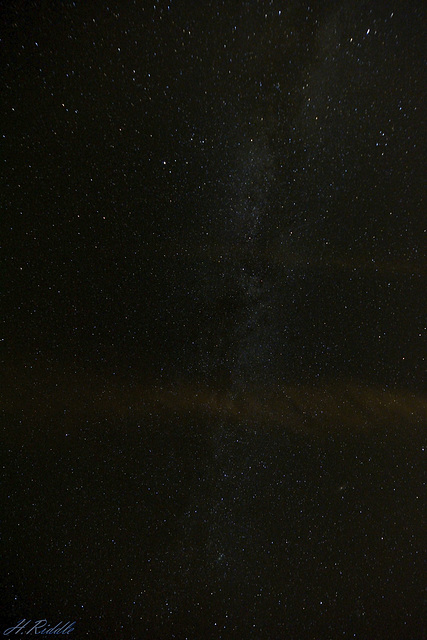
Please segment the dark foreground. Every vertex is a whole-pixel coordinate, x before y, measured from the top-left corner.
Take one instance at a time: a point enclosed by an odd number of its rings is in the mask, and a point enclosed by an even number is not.
[[[138,395],[126,397],[127,411],[111,394],[87,411],[73,412],[67,403],[61,413],[51,398],[42,412],[36,398],[19,412],[16,407],[4,420],[5,485],[4,594],[1,599],[5,630],[23,618],[54,623],[76,620],[74,630],[68,637],[101,639],[226,638],[233,639],[323,639],[344,638],[417,640],[423,638],[423,484],[422,462],[426,404],[418,394],[387,394],[371,389],[353,391],[352,406],[343,388],[329,392],[325,419],[317,418],[321,389],[288,390],[270,412],[271,399],[250,418],[249,399],[198,392],[173,387]],[[330,404],[335,398],[336,422]]]

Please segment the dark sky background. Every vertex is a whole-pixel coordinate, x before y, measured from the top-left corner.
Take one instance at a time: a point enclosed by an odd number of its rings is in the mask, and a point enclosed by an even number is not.
[[[9,3],[2,6],[3,92],[2,192],[5,251],[6,354],[15,357],[62,360],[66,352],[85,362],[115,361],[155,375],[215,375],[217,379],[312,374],[360,373],[410,385],[420,377],[423,316],[420,307],[425,221],[423,214],[424,15],[419,4],[335,2],[162,3]]]
[[[317,593],[328,593],[327,626],[317,608],[308,616],[301,591],[310,581],[306,558],[317,558],[312,537],[303,530],[329,513],[332,558],[346,549],[345,535],[333,546],[338,511],[350,534],[355,522],[333,499],[351,485],[356,503],[386,474],[387,497],[368,506],[378,516],[366,534],[368,542],[383,525],[393,531],[404,523],[386,519],[405,502],[415,531],[394,544],[396,558],[412,558],[400,568],[385,555],[377,575],[410,575],[418,521],[419,441],[408,443],[409,434],[425,425],[425,192],[426,23],[424,2],[286,1],[20,1],[0,2],[2,267],[5,442],[12,504],[6,552],[15,559],[7,568],[7,620],[75,615],[82,600],[90,614],[80,625],[79,637],[97,637],[93,620],[99,618],[103,635],[114,629],[117,638],[282,638],[359,637],[415,638],[420,632],[420,581],[394,585],[384,606],[374,605],[367,628],[362,621],[372,596],[354,551],[341,605],[329,594],[336,591],[333,575],[319,581]],[[44,572],[45,587],[32,573],[29,547],[19,528],[32,504],[35,522],[46,509],[54,522],[67,490],[71,492],[68,520],[50,533],[27,523],[43,558],[54,557],[51,579]],[[55,582],[60,560],[46,542],[48,534],[78,528],[80,513],[95,512],[93,527],[70,560],[72,579]],[[268,536],[277,541],[285,522],[305,540],[290,557],[292,579],[283,585],[278,578],[281,555],[252,582]],[[76,586],[114,565],[117,606],[110,618],[106,603]],[[89,567],[93,547],[103,543],[104,510],[113,529],[129,541],[129,556],[100,554],[98,570]],[[162,568],[145,585],[152,598],[145,606],[119,566],[137,567],[141,576],[156,552]],[[135,494],[152,483],[170,487],[180,477],[176,503],[167,492],[133,518]],[[67,488],[47,500],[41,446],[49,442],[50,462]],[[160,528],[164,513],[183,526],[133,547],[137,529]],[[238,599],[229,612],[235,626],[226,631],[224,595],[207,605],[210,580]],[[224,477],[240,478],[244,459],[254,468],[269,459],[269,475],[259,481],[258,472],[224,489]],[[409,478],[400,502],[394,503],[394,477],[388,465],[395,458]],[[345,469],[376,456],[375,471],[346,478]],[[318,388],[328,388],[329,418],[318,426],[319,397]],[[301,474],[311,478],[307,493],[291,493]],[[224,496],[243,505],[224,514],[217,508]],[[330,484],[322,494],[319,471],[326,458]],[[36,470],[37,498],[30,496],[29,460]],[[343,383],[353,386],[356,410],[348,409]],[[331,428],[346,444],[317,442]],[[391,630],[386,625],[399,600],[404,610]],[[252,610],[260,583],[271,598]],[[260,423],[281,433],[259,441]],[[242,560],[242,540],[250,537],[250,561]],[[119,500],[129,516],[118,522],[115,510]],[[277,475],[286,466],[290,480],[282,488]],[[291,611],[284,623],[275,597]],[[373,439],[359,442],[361,423]],[[69,613],[58,605],[68,591]],[[276,510],[276,500],[288,505],[286,515]],[[194,503],[206,505],[198,522]],[[79,464],[80,482],[68,481]],[[221,563],[233,555],[231,574]],[[199,459],[203,485],[191,459]],[[129,485],[117,479],[129,468]],[[251,507],[256,485],[261,503]],[[387,449],[389,436],[405,430]],[[69,450],[62,440],[75,432]],[[102,507],[99,496],[115,495]],[[220,618],[224,636],[212,625]],[[206,595],[196,590],[205,579]],[[164,603],[173,600],[173,616]]]

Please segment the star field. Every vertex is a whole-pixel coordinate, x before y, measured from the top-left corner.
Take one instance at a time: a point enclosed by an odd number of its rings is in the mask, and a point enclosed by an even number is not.
[[[412,640],[423,637],[423,463],[427,402],[425,394],[425,86],[425,11],[423,3],[273,0],[54,2],[0,2],[3,284],[2,454],[4,459],[3,630],[23,620],[76,621],[71,637],[141,639],[159,638],[304,639],[365,638]]]

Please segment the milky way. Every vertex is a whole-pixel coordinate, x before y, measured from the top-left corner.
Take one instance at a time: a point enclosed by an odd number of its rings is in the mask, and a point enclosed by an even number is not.
[[[426,416],[425,375],[425,140],[425,8],[421,0],[358,3],[353,0],[314,2],[291,0],[121,1],[10,2],[0,3],[2,164],[1,182],[4,264],[2,426],[4,534],[0,633],[22,620],[75,621],[75,637],[129,640],[184,638],[244,640],[362,638],[412,640],[424,637],[422,554],[425,546],[423,490]]]

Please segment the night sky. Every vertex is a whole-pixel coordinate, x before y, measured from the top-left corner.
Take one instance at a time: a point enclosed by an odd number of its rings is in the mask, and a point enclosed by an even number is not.
[[[425,431],[427,424],[425,206],[426,128],[426,14],[423,2],[255,0],[182,1],[0,1],[1,91],[2,359],[1,412],[4,530],[0,632],[22,620],[77,621],[69,638],[122,639],[333,640],[337,638],[416,640],[427,637],[424,603]]]

